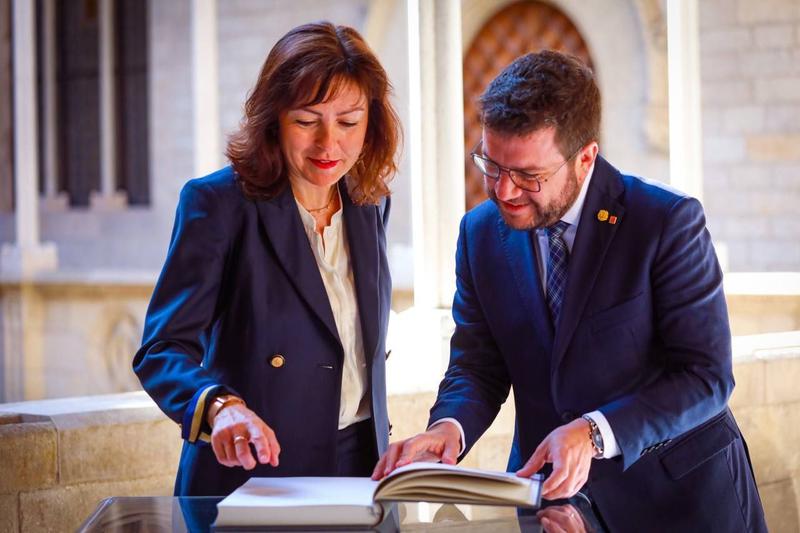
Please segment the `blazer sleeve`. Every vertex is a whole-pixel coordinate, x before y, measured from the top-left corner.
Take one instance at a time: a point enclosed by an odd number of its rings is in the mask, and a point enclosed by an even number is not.
[[[655,444],[661,443],[692,429],[723,410],[733,389],[731,341],[727,310],[722,284],[722,277],[700,203],[693,198],[681,197],[672,207],[666,217],[651,270],[655,337],[653,357],[658,359],[663,369],[652,381],[600,408],[611,426],[621,450],[625,469],[632,465],[646,449]]]
[[[475,292],[469,262],[466,222],[465,216],[461,223],[456,255],[456,291],[453,304],[452,313],[455,323],[455,331],[451,339],[451,352],[449,366],[440,385],[436,401],[431,410],[427,427],[443,418],[454,418],[463,426],[464,438],[462,458],[492,423],[509,393],[510,380],[505,363],[496,345]]]
[[[207,440],[210,430],[205,419],[210,399],[220,394],[238,394],[220,382],[212,372],[202,366],[209,327],[213,322],[227,254],[231,239],[230,229],[226,227],[225,204],[213,189],[196,179],[187,183],[182,190],[166,260],[156,285],[146,315],[142,345],[133,358],[133,368],[144,388],[165,414],[182,426],[182,437],[192,443],[198,439]]]

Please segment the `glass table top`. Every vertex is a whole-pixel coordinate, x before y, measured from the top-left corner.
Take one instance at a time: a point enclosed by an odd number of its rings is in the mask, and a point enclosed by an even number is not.
[[[432,503],[411,503],[405,502],[393,504],[393,510],[382,523],[370,530],[387,532],[440,530],[502,533],[511,532],[603,532],[586,498],[579,494],[571,499],[545,503],[544,507],[538,511],[511,507]],[[217,515],[217,504],[222,497],[113,497],[102,501],[79,529],[80,532],[136,533],[163,532],[200,532],[213,531],[212,525]],[[296,527],[291,531],[342,531],[342,528],[330,529]],[[277,528],[248,528],[246,531],[273,531]],[[355,531],[359,528],[349,527],[344,530]]]

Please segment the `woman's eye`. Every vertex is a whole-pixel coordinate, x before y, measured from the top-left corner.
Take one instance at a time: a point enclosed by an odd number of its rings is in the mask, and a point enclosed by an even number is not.
[[[314,124],[314,120],[306,120],[296,119],[295,122],[299,125],[305,127],[306,127],[310,126]]]
[[[359,122],[353,122],[341,121],[340,123],[343,127],[350,128],[354,127],[359,124],[357,123]]]

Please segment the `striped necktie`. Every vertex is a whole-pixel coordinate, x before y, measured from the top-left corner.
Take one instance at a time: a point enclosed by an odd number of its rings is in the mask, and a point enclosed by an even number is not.
[[[569,226],[568,222],[560,221],[552,226],[546,228],[549,241],[549,252],[547,264],[546,298],[549,309],[554,330],[557,328],[558,320],[563,302],[567,279],[569,251],[566,243],[563,238],[563,234]]]

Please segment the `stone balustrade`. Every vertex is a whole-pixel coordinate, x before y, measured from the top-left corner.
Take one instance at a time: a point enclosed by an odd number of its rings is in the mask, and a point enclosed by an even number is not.
[[[171,495],[181,444],[179,428],[161,413],[144,392],[0,404],[0,462],[3,472],[0,476],[0,532],[74,531],[97,505],[99,501],[112,495]]]

